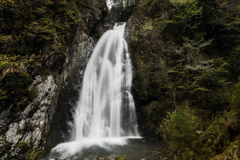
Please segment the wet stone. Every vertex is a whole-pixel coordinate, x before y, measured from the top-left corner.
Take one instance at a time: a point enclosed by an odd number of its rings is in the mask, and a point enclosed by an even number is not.
[[[112,156],[108,156],[110,157],[107,157],[107,160],[115,160]]]

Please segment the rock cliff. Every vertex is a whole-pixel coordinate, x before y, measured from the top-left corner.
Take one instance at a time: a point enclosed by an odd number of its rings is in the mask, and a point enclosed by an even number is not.
[[[142,135],[149,136],[153,134],[158,133],[159,123],[166,115],[166,111],[169,111],[173,108],[171,107],[172,96],[166,95],[169,94],[170,89],[167,85],[169,83],[167,79],[168,69],[166,68],[167,56],[172,51],[169,45],[163,40],[162,35],[164,34],[164,30],[166,26],[164,22],[165,18],[167,18],[169,13],[169,7],[170,3],[168,0],[156,1],[146,1],[136,0],[136,4],[130,18],[128,20],[126,25],[125,34],[126,41],[128,42],[131,54],[133,61],[134,68],[133,85],[133,90],[138,116],[139,125]]]
[[[68,133],[71,120],[71,111],[73,110],[79,95],[78,94],[81,87],[81,79],[88,59],[92,52],[97,39],[103,32],[113,27],[109,17],[105,1],[95,1],[92,7],[83,9],[83,13],[81,18],[84,22],[84,25],[79,25],[75,31],[75,35],[71,43],[66,43],[64,47],[66,55],[65,58],[55,50],[49,52],[41,57],[33,53],[27,55],[31,59],[37,59],[30,65],[26,65],[23,69],[6,72],[1,76],[1,88],[8,86],[3,82],[9,74],[14,74],[13,75],[26,73],[29,78],[28,84],[23,85],[23,88],[29,95],[18,95],[24,104],[21,108],[12,102],[8,102],[9,105],[1,105],[0,124],[1,131],[0,134],[0,159],[4,160],[11,159],[24,159],[27,153],[35,153],[38,155],[48,152],[53,146],[70,138]],[[53,45],[58,47],[58,42],[54,41]],[[46,49],[50,45],[46,43]],[[32,98],[28,98],[34,95]]]

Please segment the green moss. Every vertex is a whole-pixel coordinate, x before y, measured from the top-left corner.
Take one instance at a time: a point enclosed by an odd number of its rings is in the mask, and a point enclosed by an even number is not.
[[[19,35],[20,36],[16,36],[12,39],[11,40],[8,45],[5,51],[6,54],[14,56],[13,55],[15,54],[20,55],[24,55],[27,48],[26,47],[26,43],[24,39],[23,40],[23,36]]]
[[[3,101],[7,100],[8,98],[8,96],[0,96],[0,100]]]
[[[36,149],[32,148],[34,149],[29,149],[25,154],[25,160],[34,160],[44,155],[44,151],[40,149]]]
[[[52,75],[54,79],[54,80],[57,84],[58,80],[58,71],[54,70],[56,69],[49,68],[45,68],[45,69],[41,71],[40,75],[41,75],[43,79],[45,79],[50,75]]]
[[[118,157],[115,157],[115,160],[126,160],[126,155],[124,154]]]
[[[17,102],[17,107],[24,108],[26,106],[26,102],[20,101],[21,102]]]
[[[22,133],[20,129],[17,129],[17,132],[15,133],[20,134]]]
[[[38,88],[39,87],[35,86],[30,90],[29,95],[28,97],[29,101],[33,101],[36,97],[37,99],[38,93]]]
[[[41,54],[45,53],[44,46],[46,42],[52,46],[48,49],[55,51],[60,54],[66,54],[66,48],[63,47],[68,43],[71,43],[73,37],[75,33],[76,25],[85,26],[84,22],[81,18],[82,10],[86,8],[92,8],[93,0],[85,1],[77,1],[73,0],[67,1],[60,0],[60,1],[47,0],[43,1],[29,2],[22,5],[20,1],[11,1],[13,5],[4,5],[3,9],[1,12],[2,15],[6,15],[1,17],[1,32],[0,39],[1,53],[6,54],[12,56],[17,55],[21,55],[23,56],[30,53],[37,53]],[[59,46],[53,47],[55,46],[51,44],[56,44]],[[42,52],[38,53],[40,49]]]
[[[19,141],[17,145],[20,148],[22,153],[24,153],[24,157],[22,157],[22,159],[27,160],[34,160],[42,156],[43,156],[44,152],[42,149],[36,149],[31,147],[31,142],[29,143],[23,141]]]
[[[17,71],[13,72],[6,73],[6,75],[1,79],[0,83],[0,87],[2,91],[3,89],[5,94],[1,94],[0,97],[1,100],[0,103],[3,107],[7,107],[11,104],[15,105],[17,107],[24,108],[27,104],[24,100],[25,97],[28,97],[29,93],[28,89],[27,88],[32,82],[33,80],[29,74],[25,72]]]
[[[1,86],[3,86],[3,89],[8,90],[12,90],[16,88],[24,88],[30,84],[33,80],[29,74],[25,72],[18,71],[16,72],[11,72],[7,73],[4,77],[0,82],[1,82]]]
[[[28,143],[23,141],[19,141],[17,144],[17,146],[21,148],[22,149],[27,148],[28,147]]]

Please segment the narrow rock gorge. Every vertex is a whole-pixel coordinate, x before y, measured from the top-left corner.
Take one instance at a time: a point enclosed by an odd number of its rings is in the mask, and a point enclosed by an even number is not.
[[[126,72],[129,59],[131,63],[131,72],[132,84],[123,86],[119,90],[124,90],[124,103],[131,102],[127,106],[135,106],[138,123],[139,134],[144,138],[139,141],[130,139],[127,147],[115,148],[115,153],[108,159],[128,159],[128,157],[140,159],[157,159],[161,158],[170,159],[238,159],[240,155],[239,149],[240,137],[239,133],[240,117],[239,107],[240,87],[239,77],[240,73],[240,25],[240,2],[227,0],[157,0],[15,0],[2,0],[0,6],[0,128],[0,160],[29,160],[49,155],[51,149],[62,143],[72,141],[75,109],[77,108],[82,86],[82,82],[87,64],[98,41],[106,31],[112,30],[116,22],[126,22],[124,35],[114,46],[124,41],[124,51],[122,72]],[[94,151],[105,150],[101,148],[93,148],[94,154],[92,158],[104,159]],[[103,127],[107,134],[107,127],[110,123],[104,120]],[[108,66],[114,66],[115,62],[106,60]],[[101,114],[108,115],[108,111],[103,110]],[[123,135],[126,130],[122,129],[119,135]],[[84,109],[89,112],[87,118],[91,117],[90,110]],[[110,152],[106,152],[105,158],[109,156]],[[111,45],[112,51],[117,51]],[[127,129],[128,123],[123,123]],[[88,127],[87,121],[83,126]],[[120,78],[127,82],[127,78]],[[107,83],[103,83],[107,89]],[[126,90],[126,86],[132,86]],[[153,148],[149,147],[151,142]],[[122,149],[123,153],[118,151]]]

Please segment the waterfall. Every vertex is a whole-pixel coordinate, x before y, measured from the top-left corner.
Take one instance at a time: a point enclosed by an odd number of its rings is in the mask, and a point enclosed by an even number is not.
[[[106,0],[106,4],[107,4],[109,10],[111,10],[112,7],[116,5],[121,5],[121,3],[124,9],[126,6],[131,6],[135,5],[135,0]]]
[[[74,141],[60,144],[51,150],[55,152],[61,153],[63,157],[70,156],[82,150],[82,148],[97,145],[106,148],[113,144],[122,145],[127,144],[126,140],[129,138],[140,138],[137,126],[137,120],[134,101],[131,93],[132,81],[132,66],[127,44],[124,38],[124,31],[126,23],[119,24],[121,25],[116,24],[113,29],[108,31],[101,37],[96,46],[87,65],[84,75],[82,88],[77,108],[76,107],[74,118],[73,140]]]

